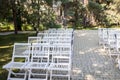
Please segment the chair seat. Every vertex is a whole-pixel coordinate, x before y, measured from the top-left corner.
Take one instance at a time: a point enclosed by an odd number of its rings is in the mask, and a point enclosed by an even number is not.
[[[48,80],[46,79],[41,79],[37,78],[39,79],[33,78],[29,79],[30,80]]]
[[[23,78],[10,78],[7,80],[26,80]]]
[[[47,57],[48,53],[48,51],[45,51],[35,50],[33,56],[34,57],[44,57],[42,56]]]
[[[26,62],[27,63],[17,62],[11,62],[7,64],[2,67],[7,69],[12,68],[20,69],[24,68],[24,66],[28,63]]]
[[[28,69],[26,68],[31,69],[46,69],[48,67],[48,63],[41,63],[35,62],[31,62],[27,64],[25,68]]]
[[[49,67],[50,70],[62,70],[60,71],[65,70],[70,70],[70,65],[69,64],[59,63],[60,64],[56,63],[51,63]]]
[[[120,59],[118,59],[118,66],[120,70]]]
[[[14,54],[14,57],[28,57],[30,52],[30,50],[26,50],[24,51],[20,54],[15,53],[17,54]],[[19,53],[19,52],[18,51],[18,53]]]

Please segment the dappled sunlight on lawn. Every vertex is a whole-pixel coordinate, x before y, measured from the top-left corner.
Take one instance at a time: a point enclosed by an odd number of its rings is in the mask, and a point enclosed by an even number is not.
[[[13,47],[13,45],[10,45],[6,46],[0,46],[0,49],[7,48]]]
[[[5,64],[7,62],[11,60],[11,56],[5,56],[1,58],[0,59],[1,64]]]
[[[11,58],[13,50],[12,47],[13,49],[13,45],[8,45],[10,46],[0,46],[0,64],[1,62],[0,67],[4,64],[6,64],[9,60],[10,62]]]
[[[26,43],[28,40],[28,36],[32,36],[36,34],[31,33],[33,34],[29,33],[30,34],[26,33],[24,34],[19,34],[15,35],[15,34],[6,35],[2,36],[0,34],[0,41],[1,39],[0,44],[0,80],[6,80],[8,75],[8,71],[2,68],[3,66],[4,65],[11,61],[13,50],[14,43]]]
[[[8,71],[4,69],[1,70],[0,68],[0,80],[6,80],[8,75]]]

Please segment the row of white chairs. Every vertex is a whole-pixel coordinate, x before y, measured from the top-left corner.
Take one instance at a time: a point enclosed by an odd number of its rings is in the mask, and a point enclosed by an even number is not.
[[[98,30],[99,40],[99,44],[103,46],[103,48],[107,51],[110,56],[110,59],[112,56],[116,56],[116,60],[118,61],[119,67],[120,69],[120,30],[112,28],[99,28]]]
[[[47,29],[43,34],[42,32],[42,37],[38,36],[34,37],[28,37],[28,43],[16,43],[14,44],[12,60],[7,64],[3,66],[3,68],[8,70],[9,71],[7,80],[48,80],[61,79],[65,79],[70,80],[71,72],[71,59],[73,50],[73,46],[72,42],[73,38],[73,34],[72,33],[70,37],[68,34],[69,34],[73,32],[72,30],[68,31],[66,30],[62,31],[61,28],[59,32],[59,30],[56,30],[54,29],[53,33],[52,32],[53,29],[51,29],[47,31]],[[63,34],[66,33],[68,35],[63,36],[59,36],[62,34]],[[54,33],[56,34],[52,35],[48,35],[50,34],[53,34]],[[56,32],[58,31],[58,33]],[[71,42],[70,40],[71,38]],[[68,43],[67,41],[68,39]]]

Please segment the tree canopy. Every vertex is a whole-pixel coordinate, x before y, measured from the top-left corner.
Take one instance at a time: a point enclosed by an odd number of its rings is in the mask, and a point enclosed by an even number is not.
[[[108,26],[117,25],[117,27],[120,23],[119,24],[120,18],[120,0],[89,0],[82,1],[76,0],[0,0],[0,23],[6,22],[10,23],[14,23],[14,27],[16,35],[18,30],[22,30],[22,28],[21,26],[27,25],[31,25],[33,29],[34,30],[39,31],[37,30],[47,29],[47,28],[59,25],[60,27],[61,23],[59,21],[62,17],[63,16],[67,19],[67,23],[69,26],[69,22],[72,22],[73,24],[72,26],[78,27],[83,26],[81,27],[88,26],[101,25]],[[53,8],[53,2],[59,2],[57,1],[61,1],[61,6],[56,7],[56,8],[59,13],[60,10],[60,15],[56,15],[56,11]],[[85,2],[85,1],[86,1],[86,5]]]

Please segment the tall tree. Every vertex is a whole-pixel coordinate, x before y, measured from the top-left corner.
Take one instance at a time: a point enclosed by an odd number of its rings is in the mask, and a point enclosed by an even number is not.
[[[74,0],[74,6],[73,10],[74,8],[73,12],[74,11],[75,25],[77,27],[81,25],[79,24],[83,24],[84,27],[86,25],[85,22],[86,10],[83,4],[78,0]]]
[[[17,8],[16,3],[15,5],[16,0],[10,0],[11,7],[13,15],[13,19],[14,23],[15,34],[19,34],[18,33],[17,20]]]
[[[104,15],[103,12],[104,9],[103,8],[100,4],[95,2],[96,1],[89,1],[89,3],[87,7],[90,14],[88,15],[90,15],[89,20],[90,18],[90,22],[92,25],[96,25],[102,22],[103,20],[102,19]],[[105,18],[105,17],[104,16],[104,18]]]
[[[19,33],[18,32],[19,29],[21,32],[22,28],[21,30],[22,25],[21,16],[21,4],[20,6],[21,2],[20,0],[9,0],[9,4],[10,3],[13,16],[13,20],[14,24],[15,34]]]

